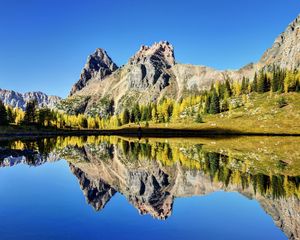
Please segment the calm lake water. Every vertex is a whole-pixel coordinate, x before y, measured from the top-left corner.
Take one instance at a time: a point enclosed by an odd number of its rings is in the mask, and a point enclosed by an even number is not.
[[[298,138],[255,138],[211,139],[132,139],[113,137],[60,137],[51,139],[6,141],[0,142],[0,239],[7,239],[232,239],[300,239],[300,158]]]

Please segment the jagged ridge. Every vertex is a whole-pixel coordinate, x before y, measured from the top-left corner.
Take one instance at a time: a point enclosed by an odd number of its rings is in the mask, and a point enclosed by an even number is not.
[[[56,96],[49,96],[44,93],[40,92],[28,92],[23,94],[21,93],[9,90],[0,89],[0,100],[6,105],[8,105],[14,108],[20,108],[24,110],[28,101],[32,100],[36,100],[37,103],[39,107],[47,107],[51,109],[55,108],[56,104],[60,102],[61,98]]]

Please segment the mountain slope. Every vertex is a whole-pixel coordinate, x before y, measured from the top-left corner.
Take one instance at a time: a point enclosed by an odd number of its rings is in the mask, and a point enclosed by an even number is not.
[[[55,108],[56,104],[61,100],[61,98],[56,96],[49,96],[44,93],[40,92],[30,92],[24,93],[24,94],[9,90],[0,89],[0,100],[6,105],[8,105],[14,108],[16,107],[24,110],[26,106],[26,103],[31,100],[36,100],[37,102],[39,107],[47,107],[51,109]]]
[[[277,37],[272,47],[267,50],[263,55],[258,64],[262,67],[275,64],[276,66],[280,66],[282,68],[292,69],[300,67],[300,14],[293,22],[289,24],[285,31]]]

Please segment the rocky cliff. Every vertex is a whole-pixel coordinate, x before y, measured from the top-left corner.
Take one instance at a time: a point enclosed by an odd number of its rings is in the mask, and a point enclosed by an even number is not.
[[[60,102],[61,98],[56,96],[49,96],[44,93],[40,92],[30,92],[24,93],[24,94],[9,90],[6,90],[0,89],[0,100],[6,105],[8,105],[14,108],[16,107],[18,108],[25,109],[27,102],[31,100],[36,100],[36,103],[37,101],[39,107],[47,107],[51,109],[55,108],[56,104]]]
[[[272,47],[267,50],[263,55],[258,64],[261,67],[269,66],[274,64],[282,68],[293,69],[300,67],[300,14],[293,22],[289,24],[285,31],[277,37]]]

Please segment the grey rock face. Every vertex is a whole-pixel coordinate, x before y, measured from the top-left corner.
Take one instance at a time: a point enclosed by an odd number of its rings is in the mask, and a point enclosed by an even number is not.
[[[148,46],[141,46],[140,50],[129,60],[129,65],[132,66],[130,72],[127,77],[129,83],[128,88],[135,90],[144,90],[150,86],[154,86],[157,90],[161,90],[160,91],[169,85],[169,80],[170,76],[167,70],[175,64],[174,51],[173,46],[168,43],[169,42],[162,42],[156,43],[150,47]]]
[[[71,91],[70,94],[71,95],[85,87],[90,80],[93,79],[100,81],[102,80],[113,72],[118,69],[117,65],[113,62],[104,49],[98,48],[95,52],[88,57],[87,62],[84,67],[81,73],[80,78],[77,83],[73,86]]]
[[[259,63],[262,67],[272,65],[274,64],[283,68],[292,69],[300,67],[300,14],[293,22],[289,24],[285,31],[281,34],[278,37],[275,41],[272,47],[267,50],[262,57]]]
[[[44,93],[40,92],[30,92],[24,93],[24,94],[13,91],[0,89],[0,100],[6,105],[8,105],[14,108],[20,108],[24,110],[28,101],[32,100],[36,100],[39,107],[41,108],[43,107],[47,107],[51,109],[55,108],[56,104],[60,102],[61,98],[56,96],[49,96]]]

